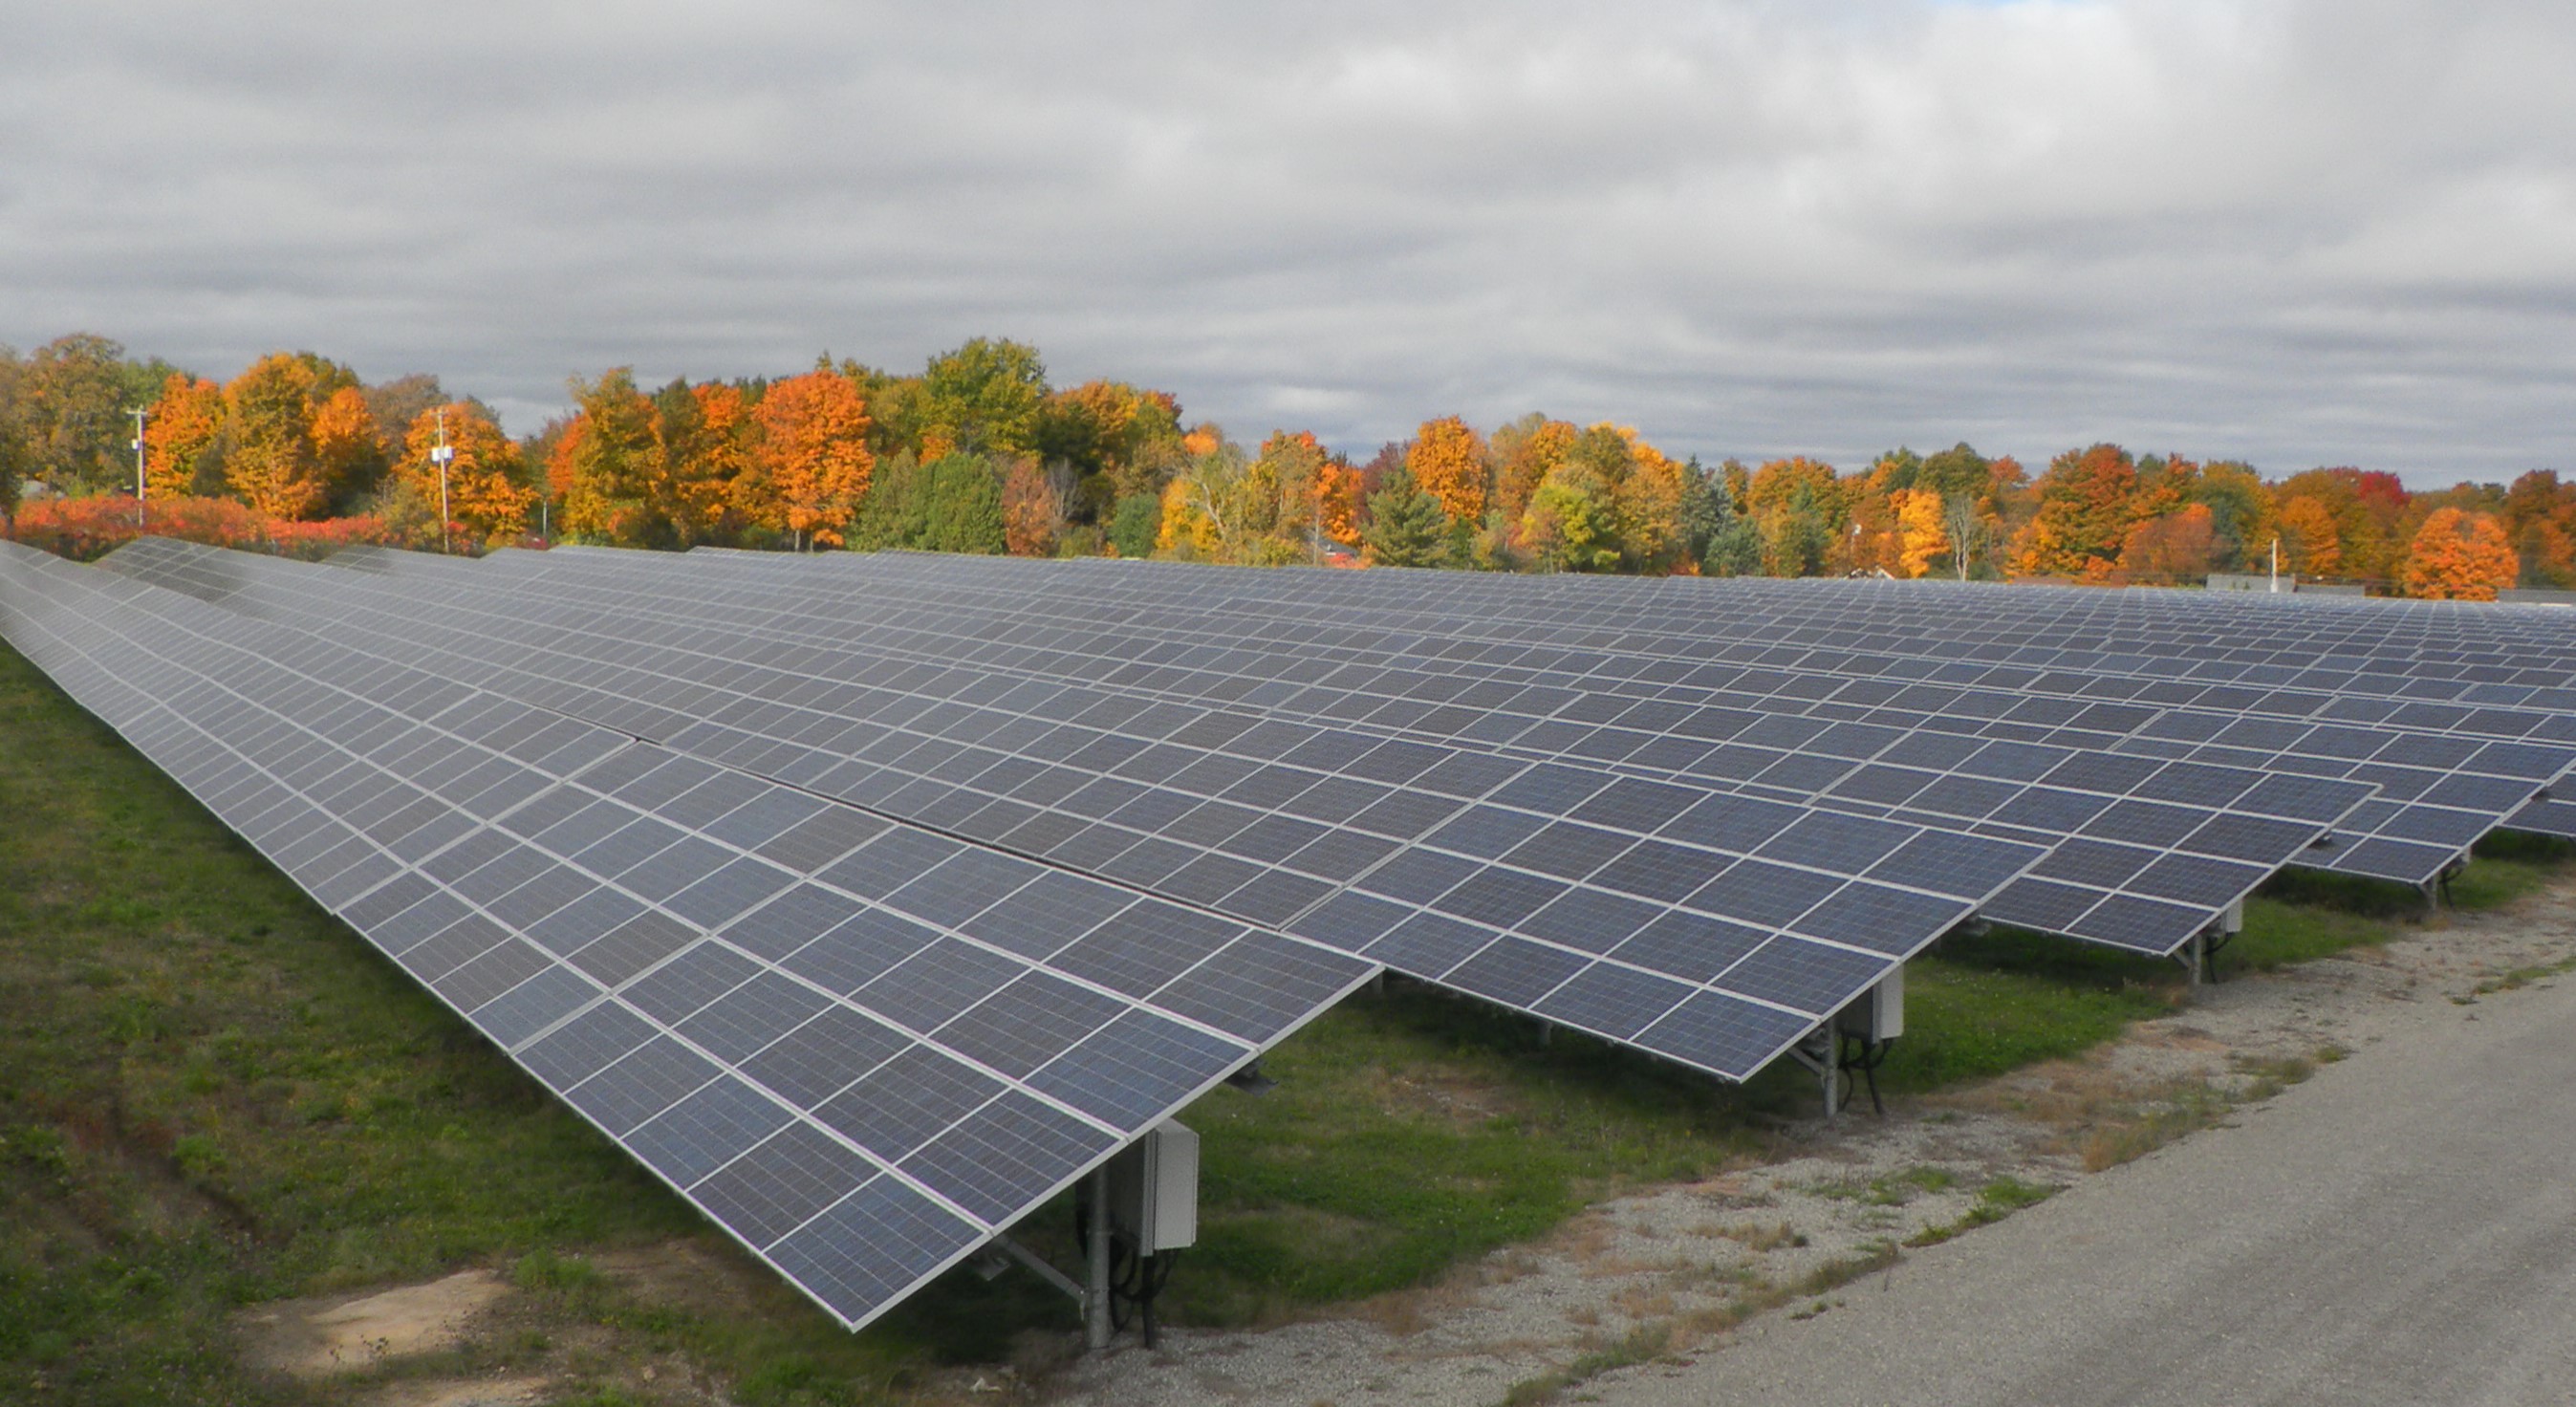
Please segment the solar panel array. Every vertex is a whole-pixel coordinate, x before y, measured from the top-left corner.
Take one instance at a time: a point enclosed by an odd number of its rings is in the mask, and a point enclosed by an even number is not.
[[[2422,884],[2458,862],[2477,837],[2501,824],[2553,833],[2567,831],[2568,804],[2533,798],[2576,766],[2576,719],[2538,707],[2366,706],[2312,689],[2222,687],[2174,681],[2178,668],[2134,676],[2039,672],[2018,666],[1932,666],[1926,659],[1772,644],[1734,603],[1736,584],[1693,583],[1703,598],[1687,617],[1666,612],[1659,632],[1631,614],[1613,631],[1479,595],[1477,610],[1437,614],[1415,596],[1440,596],[1443,586],[1408,594],[1403,608],[1355,608],[1336,604],[1352,574],[1305,574],[1298,600],[1284,603],[1258,572],[1216,570],[1178,581],[1169,567],[1080,565],[1089,576],[1020,611],[1098,599],[1132,613],[1122,632],[1184,603],[1192,619],[1224,621],[1203,643],[1231,648],[1283,629],[1356,633],[1410,669],[1464,676],[1483,672],[1454,662],[1462,653],[1481,662],[1545,652],[1559,683],[1652,702],[1705,699],[1712,688],[1738,706],[1838,721],[1884,720],[1887,726],[2243,767],[2289,776],[2338,778],[2378,789],[2379,795],[2344,818],[2331,844],[2301,858],[2313,866]],[[1904,791],[1905,780],[1872,768],[1828,782],[1820,804],[1856,806],[1893,794],[1916,805],[1956,798]],[[888,576],[929,575],[943,604],[975,568],[918,558],[863,567],[882,605]],[[1675,744],[1631,728],[1602,746],[1636,748],[1618,766]],[[1908,634],[1939,644],[1938,612]],[[1799,583],[1814,595],[1831,596],[1842,583]],[[2529,706],[2549,699],[2527,688],[2515,695]],[[1234,576],[1234,589],[1209,584],[1207,575]],[[1039,598],[1023,588],[1007,595],[1023,604]],[[1604,593],[1640,584],[1605,583]]]
[[[2576,766],[2576,645],[2527,613],[2153,601],[2132,594],[1286,571],[916,557],[503,553],[481,563],[358,551],[329,568],[151,540],[87,569],[0,544],[0,632],[496,1044],[848,1325],[878,1314],[1386,966],[1738,1080],[1759,1070],[1936,938],[1978,915],[2147,952],[2172,952],[2284,863],[2424,881],[2498,823],[2550,827],[2573,808],[2542,793]]]
[[[1418,668],[1380,633],[1339,632],[1303,649],[1277,638],[1309,629],[1295,603],[1227,614],[1205,602],[1157,599],[1106,627],[1086,617],[1123,583],[1078,565],[968,559],[838,557],[800,564],[748,553],[666,556],[569,551],[516,566],[548,600],[589,603],[626,620],[711,623],[768,638],[974,665],[1024,677],[1074,681],[1162,700],[1256,708],[1271,718],[1592,768],[1716,794],[1753,797],[2047,847],[2047,856],[1983,905],[1986,916],[2150,953],[2172,953],[2372,794],[2367,783],[2121,756],[2066,745],[2069,735],[1982,737],[1971,731],[1944,732],[1921,710],[1694,683],[1595,688],[1561,659],[1507,664],[1435,658]],[[492,568],[384,562],[384,570],[472,575]],[[939,578],[927,584],[898,579],[922,571]]]
[[[898,824],[310,636],[0,542],[0,634],[583,1116],[849,1326],[865,1323],[1376,972],[1339,953]]]
[[[1302,936],[1423,978],[1734,1079],[1745,1079],[1946,931],[2041,856],[2030,846],[1655,784],[1592,770],[1281,723],[1254,713],[1146,702],[1080,686],[779,643],[726,620],[682,627],[622,610],[570,604],[424,562],[405,567],[437,578],[395,582],[169,542],[122,550],[109,565],[517,698],[919,825]]]

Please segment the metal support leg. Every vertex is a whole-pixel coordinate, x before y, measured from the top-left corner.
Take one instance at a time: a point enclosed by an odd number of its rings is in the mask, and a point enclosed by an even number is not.
[[[1841,1109],[1841,1041],[1838,1033],[1829,1032],[1822,1057],[1819,1062],[1825,1116],[1829,1119],[1836,1117]]]
[[[1111,1228],[1109,1175],[1105,1166],[1092,1174],[1088,1244],[1087,1282],[1083,1298],[1083,1310],[1086,1348],[1096,1350],[1107,1347],[1112,1337],[1111,1286]]]
[[[2196,992],[2203,984],[2206,966],[2206,955],[2208,940],[2208,933],[2204,930],[2195,934],[2184,950],[2184,958],[2189,972],[2188,985]]]

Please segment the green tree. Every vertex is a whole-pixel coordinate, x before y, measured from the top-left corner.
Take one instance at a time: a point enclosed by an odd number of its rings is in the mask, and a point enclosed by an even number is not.
[[[1614,492],[1591,460],[1570,455],[1541,481],[1524,515],[1522,533],[1543,569],[1551,571],[1608,571],[1618,566],[1619,554]]]
[[[1045,369],[1036,348],[1011,341],[977,338],[928,362],[918,391],[904,408],[923,447],[923,458],[934,462],[949,451],[973,454],[1017,454],[1037,450],[1041,416],[1049,397]]]
[[[1409,567],[1438,566],[1448,552],[1449,520],[1438,499],[1420,487],[1409,470],[1397,469],[1385,475],[1377,492],[1368,498],[1369,518],[1361,533],[1369,561],[1380,566]]]
[[[575,379],[569,384],[580,414],[557,448],[563,470],[555,487],[563,497],[563,529],[576,536],[623,545],[647,545],[659,539],[651,497],[656,454],[654,405],[637,387],[629,367],[609,370],[594,381]]]
[[[928,533],[930,473],[909,450],[899,450],[877,464],[870,489],[862,499],[847,536],[853,550],[879,550],[924,547]]]
[[[1691,561],[1706,563],[1712,542],[1732,525],[1737,516],[1722,479],[1693,456],[1683,465],[1679,519],[1684,551]]]
[[[20,424],[32,457],[31,474],[64,494],[92,493],[132,484],[132,421],[125,415],[130,407],[150,405],[153,394],[129,395],[129,368],[121,344],[95,334],[77,333],[58,338],[31,352],[21,367]]]
[[[1007,550],[1006,526],[998,478],[992,466],[979,456],[951,454],[928,466],[923,547],[942,552],[1000,555]]]
[[[1161,525],[1162,511],[1160,495],[1153,493],[1135,493],[1117,499],[1111,517],[1109,536],[1120,557],[1143,560],[1154,552]]]

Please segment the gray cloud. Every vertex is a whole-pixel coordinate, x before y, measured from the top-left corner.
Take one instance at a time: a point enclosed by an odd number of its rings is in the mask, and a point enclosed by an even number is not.
[[[1247,439],[1288,424],[1362,451],[1440,412],[1491,423],[1527,410],[1630,423],[1675,452],[1821,455],[1849,465],[1893,444],[1973,443],[2033,460],[2090,440],[2251,460],[2275,472],[2344,461],[2397,470],[2420,486],[2570,464],[2566,396],[2576,359],[2576,108],[2563,97],[2576,26],[2561,6],[2110,1],[2058,4],[1209,6],[811,4],[203,7],[93,4],[13,16],[0,73],[0,333],[21,345],[84,328],[221,376],[275,345],[325,350],[375,378],[431,369],[529,428],[564,402],[564,378],[630,362],[649,380],[795,370],[823,349],[902,369],[978,333],[1036,341],[1060,382],[1111,374],[1165,387]]]

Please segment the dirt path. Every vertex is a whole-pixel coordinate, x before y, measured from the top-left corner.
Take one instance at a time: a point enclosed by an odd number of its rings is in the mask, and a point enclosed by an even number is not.
[[[2325,1063],[2388,1042],[2423,1042],[2521,994],[2491,989],[2503,975],[2576,957],[2576,880],[2499,913],[2457,915],[2386,946],[2210,987],[2190,1007],[2082,1060],[2054,1062],[1975,1088],[1896,1106],[1885,1121],[1861,1116],[1792,1131],[1793,1157],[1755,1170],[1606,1203],[1541,1244],[1502,1251],[1436,1285],[1369,1303],[1356,1314],[1255,1332],[1167,1331],[1157,1353],[1129,1345],[1066,1365],[1040,1394],[1049,1403],[1131,1407],[1239,1402],[1362,1407],[1396,1403],[1476,1407],[1646,1361],[1665,1373],[1725,1347],[1740,1325],[1773,1314],[1795,1319],[1833,1312],[1853,1281],[1881,1272],[1918,1247],[2002,1218],[2039,1197],[2269,1100]]]

